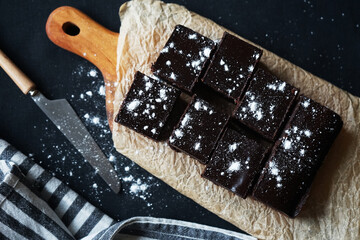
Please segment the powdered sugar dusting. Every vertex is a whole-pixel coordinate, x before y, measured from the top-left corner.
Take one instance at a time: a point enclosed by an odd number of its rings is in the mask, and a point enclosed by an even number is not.
[[[170,75],[170,78],[174,80],[176,80],[177,77],[176,77],[175,73],[172,72]]]
[[[210,57],[211,49],[209,47],[205,47],[203,51],[203,55],[206,57]]]
[[[200,150],[200,146],[201,146],[200,142],[196,142],[194,146],[195,151],[196,150]]]
[[[270,89],[275,91],[277,90],[283,92],[284,92],[284,91],[286,84],[287,83],[283,82],[278,81],[277,83],[270,83],[265,86]]]
[[[282,179],[280,175],[279,176],[280,171],[274,161],[270,161],[269,164],[269,173],[275,177],[275,179],[277,182],[276,186],[279,188],[282,187],[281,179],[282,181]]]
[[[104,96],[105,96],[105,86],[101,85],[99,88],[98,93],[99,95]]]
[[[132,111],[136,109],[140,104],[141,102],[137,99],[135,99],[127,105],[127,110]]]
[[[251,73],[253,72],[254,68],[253,64],[252,66],[251,64],[248,68],[248,72]]]
[[[286,139],[285,141],[284,139],[283,145],[284,149],[288,149],[287,150],[291,148],[292,142],[291,141]]]
[[[176,129],[174,132],[176,137],[178,138],[182,138],[183,137],[183,133],[180,129]]]
[[[241,167],[241,163],[238,161],[233,161],[232,163],[231,161],[229,168],[227,170],[228,172],[232,172],[239,171]]]
[[[137,166],[130,160],[120,155],[113,147],[112,136],[108,126],[105,108],[105,90],[103,76],[89,63],[85,62],[80,65],[74,67],[71,77],[74,84],[74,88],[67,92],[65,98],[68,99],[90,133],[113,166],[122,183],[122,189],[119,197],[128,201],[135,200],[146,214],[151,211],[154,201],[151,197],[161,183]],[[84,160],[81,156],[70,143],[61,141],[55,141],[61,133],[54,127],[52,122],[47,119],[40,125],[33,126],[46,133],[41,136],[39,143],[41,146],[41,157],[37,152],[34,156],[38,162],[44,166],[66,184],[73,188],[77,188],[84,197],[91,198],[98,207],[102,206],[106,197],[113,193],[111,189],[97,176],[97,171],[91,168],[88,162]],[[87,186],[82,191],[78,186]],[[134,183],[140,187],[133,186]],[[114,206],[119,206],[119,204],[114,204]]]
[[[147,91],[154,85],[149,81],[147,81],[145,84],[145,90]]]
[[[245,93],[248,101],[248,105],[241,108],[241,111],[237,111],[239,112],[237,113],[240,118],[248,118],[249,116],[249,113],[251,113],[250,115],[253,119],[254,118],[259,121],[260,120],[264,117],[264,115],[261,103],[255,100],[255,94],[253,94],[253,93],[249,91]]]
[[[188,39],[197,39],[197,34],[195,33],[193,34],[188,35]]]
[[[98,73],[96,69],[91,69],[87,74],[87,76],[94,77],[94,78],[98,76]]]
[[[304,132],[305,136],[310,137],[312,133],[310,132],[312,131],[306,130]]]
[[[196,110],[200,110],[201,106],[201,104],[198,100],[194,105],[194,106]]]
[[[100,118],[98,117],[94,117],[92,120],[93,123],[97,125],[100,123]]]
[[[238,143],[234,143],[230,145],[229,146],[229,152],[233,152],[237,149],[238,145]]]
[[[159,94],[159,95],[162,100],[166,100],[167,98],[166,94],[166,90],[164,89],[160,89]]]
[[[310,104],[310,100],[307,100],[301,103],[304,108],[307,108]]]
[[[159,52],[162,53],[168,53],[169,51],[169,47],[165,47]]]
[[[201,66],[199,66],[201,62],[200,60],[196,60],[191,62],[191,66],[194,68],[197,68]]]

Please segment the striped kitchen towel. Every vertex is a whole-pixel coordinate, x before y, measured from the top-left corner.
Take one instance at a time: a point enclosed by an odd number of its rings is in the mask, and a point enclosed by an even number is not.
[[[63,183],[6,142],[0,139],[0,239],[59,239],[63,240],[72,239],[94,240],[111,239],[135,239],[139,240],[162,239],[237,239],[253,240],[254,238],[243,234],[198,224],[180,221],[147,217],[136,217],[118,223],[89,203]]]

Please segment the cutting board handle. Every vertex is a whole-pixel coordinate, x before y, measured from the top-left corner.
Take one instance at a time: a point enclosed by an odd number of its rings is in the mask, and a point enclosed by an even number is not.
[[[55,9],[50,15],[46,24],[46,33],[51,41],[58,46],[76,54],[86,59],[99,68],[105,79],[112,81],[116,81],[116,56],[118,33],[113,32],[105,28],[80,11],[72,7],[66,6]]]

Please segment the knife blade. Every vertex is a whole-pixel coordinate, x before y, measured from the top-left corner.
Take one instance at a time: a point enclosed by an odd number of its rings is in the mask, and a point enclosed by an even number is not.
[[[35,85],[0,49],[0,65],[11,78],[14,81],[24,94],[30,94],[31,97],[38,106],[46,115],[75,147],[80,153],[90,164],[100,176],[116,194],[120,191],[120,182],[113,167],[90,134],[74,110],[66,99],[48,100],[41,92],[37,90]]]
[[[120,183],[115,171],[110,163],[88,131],[67,100],[63,99],[51,100],[47,99],[40,91],[30,91],[30,95],[36,104],[65,136],[91,165],[116,194],[120,189]]]

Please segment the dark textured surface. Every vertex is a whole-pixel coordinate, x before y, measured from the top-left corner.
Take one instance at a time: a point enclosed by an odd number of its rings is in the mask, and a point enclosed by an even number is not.
[[[213,56],[203,78],[204,83],[225,96],[236,101],[240,98],[247,83],[256,67],[257,64],[262,54],[263,51],[254,46],[245,42],[237,37],[225,32],[223,35],[218,47]]]
[[[116,153],[112,147],[111,135],[106,124],[105,103],[104,97],[95,93],[91,99],[84,93],[90,89],[98,89],[102,82],[102,76],[88,77],[87,72],[94,67],[85,60],[56,46],[49,41],[45,33],[45,23],[50,12],[59,6],[68,5],[78,8],[103,25],[113,31],[119,31],[118,7],[125,1],[109,0],[105,2],[96,0],[65,1],[61,0],[43,1],[0,0],[0,48],[38,85],[40,90],[49,98],[67,98],[72,105],[105,153],[115,157],[114,161],[120,175],[124,177],[133,176],[135,180],[147,181],[151,183],[146,200],[133,195],[129,192],[132,182],[123,182],[123,192],[117,196],[94,174],[91,168],[38,108],[29,97],[22,94],[1,69],[0,72],[0,137],[4,138],[26,154],[33,154],[37,162],[63,180],[97,206],[114,218],[123,219],[133,216],[146,215],[193,221],[234,230],[238,229],[217,217],[175,191],[157,179],[148,180],[150,175],[127,159]],[[358,96],[360,95],[360,69],[357,64],[360,60],[360,2],[356,0],[316,1],[285,1],[281,0],[265,1],[257,0],[249,1],[227,0],[223,1],[209,0],[180,0],[175,2],[185,5],[189,9],[213,20],[219,24],[338,86]],[[101,125],[95,124],[84,117],[87,113],[91,116],[99,116]],[[80,98],[80,94],[85,94],[85,99]],[[93,189],[94,181],[98,187]]]
[[[194,95],[178,124],[175,128],[169,139],[170,146],[176,149],[184,152],[197,159],[202,163],[206,164],[210,158],[211,154],[215,148],[216,144],[228,121],[230,116],[221,112],[217,111],[214,107],[204,100]]]
[[[300,101],[296,106],[294,112],[286,126],[283,134],[276,143],[272,153],[259,179],[253,194],[255,198],[288,215],[294,218],[300,211],[302,206],[305,202],[310,188],[314,178],[333,142],[340,131],[343,123],[339,115],[325,107],[305,97],[300,97]]]
[[[161,78],[166,80],[183,90],[187,92],[191,92],[209,58],[212,51],[216,46],[214,42],[208,38],[188,28],[181,25],[177,25],[164,47],[161,51],[155,63],[153,64],[152,69],[153,73]]]
[[[155,140],[160,140],[159,138],[164,130],[171,111],[172,111],[176,101],[180,95],[180,90],[156,79],[153,79],[139,72],[134,75],[134,80],[128,93],[122,104],[115,121],[132,129],[146,136]]]
[[[265,156],[268,150],[267,146],[263,144],[259,140],[250,138],[244,134],[228,128],[220,140],[215,150],[202,175],[203,176],[216,184],[224,187],[244,198],[246,198],[256,178],[259,174]]]
[[[284,123],[287,116],[291,114],[290,110],[299,92],[296,88],[279,79],[263,68],[259,68],[252,77],[248,88],[245,93],[243,98],[234,113],[234,117],[245,125],[254,130],[263,136],[270,140],[274,140],[278,132],[281,132]]]

